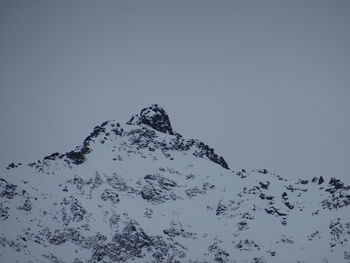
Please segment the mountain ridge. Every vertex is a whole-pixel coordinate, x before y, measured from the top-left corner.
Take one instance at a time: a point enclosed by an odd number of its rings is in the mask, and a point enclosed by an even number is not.
[[[214,149],[199,140],[193,139],[184,140],[180,134],[174,132],[171,126],[169,118],[167,114],[162,107],[158,106],[158,104],[154,104],[141,110],[140,114],[134,114],[128,122],[125,123],[128,125],[145,125],[159,132],[171,135],[176,136],[176,140],[173,146],[175,149],[188,150],[194,146],[198,147],[198,150],[195,154],[200,157],[206,157],[210,160],[220,165],[226,169],[230,169],[222,156],[218,156],[215,152]],[[42,161],[38,160],[41,164],[48,160],[63,159],[68,163],[72,163],[78,165],[83,163],[86,159],[87,155],[91,152],[90,145],[99,135],[103,135],[103,139],[99,140],[103,144],[107,138],[112,133],[118,136],[125,136],[124,130],[118,122],[112,120],[110,121],[106,121],[94,128],[90,135],[85,138],[82,145],[76,147],[76,149],[63,154],[56,152],[44,157]],[[11,162],[7,167],[7,169],[15,168],[16,164]],[[38,162],[29,163],[30,166],[34,166],[38,164]],[[147,136],[152,136],[154,135],[151,131]]]
[[[196,139],[187,139],[174,131],[168,115],[161,106],[155,104],[141,110],[124,125],[114,121],[107,121],[97,126],[77,149],[64,153],[54,153],[28,165],[11,163],[0,177],[0,259],[11,262],[202,262],[350,262],[349,238],[350,232],[349,208],[350,202],[350,188],[339,179],[316,176],[310,180],[298,179],[294,182],[263,169],[248,172],[244,170],[234,171],[229,168],[224,158],[216,154],[211,147]]]

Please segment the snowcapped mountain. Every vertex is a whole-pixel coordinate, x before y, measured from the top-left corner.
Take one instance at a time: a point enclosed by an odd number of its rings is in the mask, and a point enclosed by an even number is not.
[[[251,171],[232,171],[222,156],[217,155],[211,147],[196,139],[187,139],[175,132],[165,111],[157,105],[152,105],[131,118],[125,125],[112,121],[107,121],[96,127],[80,146],[67,153],[55,153],[28,165],[11,163],[0,175],[0,262],[75,262],[189,262],[193,263],[216,262],[350,262],[350,187],[335,178],[314,177],[310,180],[297,179],[292,182],[264,169]]]

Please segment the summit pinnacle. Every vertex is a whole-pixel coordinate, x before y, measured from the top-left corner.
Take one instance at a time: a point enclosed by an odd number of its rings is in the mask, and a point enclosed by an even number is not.
[[[150,106],[141,110],[140,114],[133,115],[131,119],[127,122],[127,124],[132,125],[136,125],[143,124],[147,125],[156,130],[167,134],[173,135],[175,134],[171,126],[170,122],[169,117],[162,107],[158,106],[158,104],[154,104]]]

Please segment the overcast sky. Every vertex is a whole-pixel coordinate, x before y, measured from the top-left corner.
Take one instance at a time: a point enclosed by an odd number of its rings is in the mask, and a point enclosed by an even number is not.
[[[350,143],[350,1],[110,1],[14,1],[1,0],[0,5],[0,165],[4,166],[13,161],[27,163],[56,151],[64,152],[72,149],[83,141],[95,125],[111,118],[125,123],[130,116],[149,104],[157,103],[163,106],[170,116],[174,129],[187,137],[198,138],[212,146],[226,159],[232,169],[266,168],[287,177],[337,176],[349,181]]]

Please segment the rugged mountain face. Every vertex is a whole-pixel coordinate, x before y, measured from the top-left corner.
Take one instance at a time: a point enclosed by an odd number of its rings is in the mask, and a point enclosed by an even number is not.
[[[55,153],[28,165],[12,163],[0,174],[0,262],[198,262],[350,262],[350,187],[335,178],[314,177],[310,180],[289,181],[264,169],[249,172],[230,170],[224,159],[216,154],[213,149],[204,143],[194,139],[186,139],[174,131],[166,112],[156,104],[135,115],[125,126],[113,121],[105,122],[95,128],[79,147],[67,153]]]

